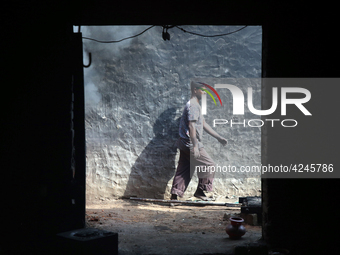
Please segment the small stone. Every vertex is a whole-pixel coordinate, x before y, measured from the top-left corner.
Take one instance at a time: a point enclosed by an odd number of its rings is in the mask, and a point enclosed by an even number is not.
[[[229,220],[229,218],[233,215],[228,214],[230,213],[225,213],[223,217],[223,221],[225,221]]]
[[[205,232],[202,232],[202,234],[205,234]]]

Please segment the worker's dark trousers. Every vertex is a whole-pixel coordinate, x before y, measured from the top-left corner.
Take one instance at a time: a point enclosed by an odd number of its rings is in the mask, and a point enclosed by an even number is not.
[[[194,173],[196,171],[199,178],[198,187],[204,191],[212,191],[214,175],[214,171],[212,172],[209,171],[209,166],[215,166],[214,162],[203,147],[199,149],[200,157],[196,159],[193,157],[193,153],[189,151],[180,150],[180,156],[176,173],[174,177],[171,192],[171,194],[175,194],[182,197],[187,188]]]

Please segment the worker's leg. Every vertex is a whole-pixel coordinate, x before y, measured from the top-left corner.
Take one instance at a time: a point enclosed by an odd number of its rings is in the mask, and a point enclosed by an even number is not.
[[[192,171],[190,171],[190,152],[185,152],[187,151],[180,150],[180,156],[175,176],[174,177],[171,192],[171,194],[176,195],[182,197],[188,186],[192,177]],[[172,196],[173,199],[176,196]]]
[[[213,190],[213,183],[215,171],[211,171],[211,167],[215,167],[215,163],[203,147],[200,150],[200,157],[196,159],[192,159],[192,163],[194,162],[197,173],[199,179],[198,183],[197,190],[195,193],[196,195],[205,196],[204,192],[202,191],[206,191],[209,192]]]

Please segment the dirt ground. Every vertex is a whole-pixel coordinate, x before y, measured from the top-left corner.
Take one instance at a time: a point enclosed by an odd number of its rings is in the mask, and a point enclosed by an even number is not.
[[[244,224],[247,231],[245,235],[239,240],[231,240],[224,230],[229,223],[228,216],[240,216],[240,207],[179,205],[177,204],[172,205],[165,203],[146,202],[126,199],[118,199],[95,204],[87,205],[86,212],[86,220],[87,227],[92,227],[118,233],[119,248],[119,254],[125,255],[126,254],[232,254],[235,246],[256,242],[260,239],[262,235],[260,226],[252,226]],[[228,203],[236,202],[229,200]]]

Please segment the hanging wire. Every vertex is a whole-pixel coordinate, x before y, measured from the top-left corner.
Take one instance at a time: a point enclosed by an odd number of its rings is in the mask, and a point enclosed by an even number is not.
[[[144,33],[148,30],[155,26],[156,25],[153,25],[151,26],[140,33],[136,35],[121,39],[122,40],[106,41],[102,41],[91,38],[85,37],[81,37],[84,39],[90,40],[101,43],[116,43],[120,42],[124,40],[130,39],[138,36]]]
[[[187,31],[182,28],[178,26],[174,26],[177,28],[186,33],[187,33],[199,36],[206,37],[212,37],[223,36],[232,34],[237,32],[247,27],[247,25],[239,29],[232,32],[227,33],[225,34],[209,35],[204,35],[192,32]]]
[[[175,27],[186,33],[188,33],[194,35],[205,37],[215,37],[229,35],[237,32],[247,27],[247,25],[239,29],[232,32],[227,33],[223,34],[211,35],[204,35],[188,31],[178,26],[174,25],[171,26],[167,25],[163,25],[163,35],[164,33],[164,29],[166,29],[166,31],[171,28]],[[81,38],[85,39],[90,40],[101,43],[116,43],[129,39],[136,37],[144,33],[148,30],[155,26],[156,25],[153,25],[151,26],[140,33],[130,37],[124,38],[120,40],[106,41],[97,40],[92,38],[84,37]]]

